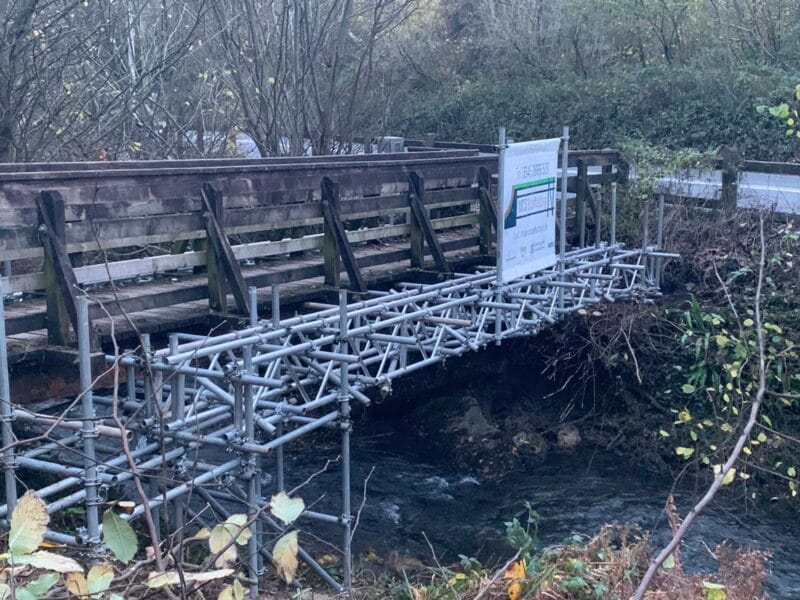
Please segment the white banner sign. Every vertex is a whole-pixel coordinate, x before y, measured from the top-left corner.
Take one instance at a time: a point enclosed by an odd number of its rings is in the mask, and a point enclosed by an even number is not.
[[[528,275],[556,264],[557,260],[555,244],[556,222],[558,152],[561,139],[551,139],[511,144],[501,150],[499,166],[498,209],[498,282],[503,283]]]

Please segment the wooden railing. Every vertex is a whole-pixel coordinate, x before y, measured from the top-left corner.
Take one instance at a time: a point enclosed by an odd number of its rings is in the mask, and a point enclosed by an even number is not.
[[[47,301],[27,311],[8,311],[6,327],[9,335],[46,328],[51,344],[68,344],[74,323],[74,298],[87,286],[156,275],[195,272],[171,285],[164,285],[141,294],[120,294],[110,302],[92,304],[91,317],[95,319],[208,299],[212,310],[226,312],[230,292],[239,313],[247,311],[244,286],[262,287],[319,277],[329,286],[340,286],[343,266],[350,288],[364,288],[360,269],[408,260],[413,267],[423,268],[426,253],[434,258],[434,269],[447,270],[444,253],[466,249],[489,254],[492,246],[493,208],[492,176],[497,171],[497,156],[480,148],[444,148],[393,154],[245,160],[208,160],[0,165],[0,257],[12,263],[12,274],[2,277],[3,293],[43,294]],[[570,178],[569,188],[577,193],[579,208],[590,184],[608,185],[616,176],[611,167],[620,157],[612,151],[570,154],[569,164],[577,167],[577,175]],[[242,267],[241,261],[271,261],[293,253],[315,253],[321,251],[319,260],[264,269]],[[351,244],[407,238],[406,249],[353,254]],[[464,234],[439,242],[437,234],[458,230]],[[587,175],[587,167],[601,165],[602,173]]]

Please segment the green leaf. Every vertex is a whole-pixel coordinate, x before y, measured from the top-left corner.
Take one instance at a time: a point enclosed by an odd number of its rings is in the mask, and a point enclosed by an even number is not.
[[[704,592],[704,596],[705,600],[726,600],[727,596],[725,586],[719,584],[708,582],[703,583]]]
[[[795,467],[791,466],[787,468],[787,475],[790,477],[795,478],[797,475],[797,471]]]
[[[56,573],[44,573],[27,585],[24,589],[25,590],[34,596],[40,596],[48,592],[59,579],[59,575]],[[19,598],[19,589],[17,592]]]
[[[49,519],[45,504],[34,492],[29,490],[18,501],[12,513],[9,536],[9,552],[13,555],[29,554],[35,551],[43,541]]]
[[[87,575],[87,583],[90,594],[100,594],[108,590],[114,578],[113,568],[107,564],[100,564],[92,566]]]
[[[694,448],[682,447],[677,447],[675,450],[676,454],[687,460],[693,455],[695,451]]]
[[[302,513],[305,508],[304,501],[300,498],[290,498],[285,492],[281,492],[270,499],[270,512],[276,517],[288,525],[294,522]]]
[[[662,429],[659,432],[660,435],[665,438],[670,437],[670,434],[666,431]]]
[[[762,415],[761,417],[764,422],[768,427],[772,428],[772,422],[769,416],[765,415]]]
[[[696,387],[694,385],[690,384],[686,383],[688,384],[683,384],[681,390],[686,394],[692,394],[696,391]]]
[[[662,564],[662,568],[669,570],[673,569],[675,566],[675,561],[674,556],[671,552],[671,554],[667,556],[667,557]]]
[[[104,542],[113,553],[117,559],[126,564],[130,562],[136,554],[138,547],[138,539],[131,525],[114,512],[108,510],[103,513],[103,538]]]

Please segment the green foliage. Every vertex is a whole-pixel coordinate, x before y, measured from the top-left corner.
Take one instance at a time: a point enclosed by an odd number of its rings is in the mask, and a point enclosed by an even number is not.
[[[785,136],[788,138],[800,138],[800,117],[798,111],[800,108],[800,83],[795,85],[793,98],[788,102],[784,101],[779,104],[774,106],[760,105],[755,108],[758,114],[766,114],[780,121],[785,127]]]
[[[783,69],[744,64],[733,68],[721,63],[629,66],[590,76],[577,76],[568,70],[558,70],[543,76],[529,73],[522,65],[515,65],[499,85],[496,68],[474,71],[441,85],[423,81],[403,100],[391,128],[409,135],[436,132],[440,139],[494,143],[498,126],[506,126],[511,137],[518,139],[547,137],[560,134],[562,124],[571,127],[571,148],[618,147],[632,139],[645,140],[653,146],[674,149],[691,148],[703,151],[733,145],[748,159],[783,160],[798,157],[798,150],[792,139],[776,139],[773,125],[754,111],[752,106],[779,101],[787,85],[787,75]]]
[[[118,560],[126,564],[132,560],[138,548],[138,541],[135,533],[131,526],[127,522],[114,512],[108,510],[103,513],[103,541],[113,553]]]
[[[672,427],[659,430],[659,436],[682,460],[696,460],[718,475],[731,447],[737,440],[758,386],[757,332],[752,306],[757,268],[753,255],[740,259],[737,267],[721,273],[727,300],[715,306],[692,296],[682,308],[669,310],[665,316],[679,344],[669,369],[660,373],[664,387],[656,392],[671,409],[674,416]],[[793,435],[785,436],[786,428],[793,432],[797,422],[797,399],[800,388],[800,354],[795,333],[798,322],[795,256],[799,237],[790,222],[772,231],[764,280],[764,298],[762,332],[766,342],[767,389],[771,391],[763,405],[761,417],[742,451],[742,459],[736,468],[722,474],[724,484],[777,475],[788,499],[798,495],[796,454],[789,444]],[[750,481],[747,489],[750,496],[756,496],[759,488]]]

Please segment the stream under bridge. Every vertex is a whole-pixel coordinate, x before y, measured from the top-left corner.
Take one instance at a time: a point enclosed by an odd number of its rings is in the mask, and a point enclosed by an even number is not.
[[[234,514],[247,514],[254,534],[240,553],[251,581],[269,564],[274,540],[292,529],[314,531],[315,524],[340,527],[341,565],[335,578],[300,543],[299,557],[336,591],[351,586],[351,545],[357,508],[351,505],[350,448],[352,404],[368,405],[375,394],[390,395],[393,379],[520,336],[531,336],[571,314],[605,302],[646,301],[658,296],[663,261],[675,255],[663,251],[663,196],[653,213],[642,215],[641,243],[631,248],[616,239],[616,155],[608,151],[564,154],[577,173],[561,172],[570,192],[559,208],[561,251],[555,266],[507,283],[499,283],[493,263],[497,155],[479,148],[370,157],[335,157],[255,164],[214,161],[151,166],[112,165],[73,171],[68,178],[55,167],[32,168],[0,182],[7,203],[38,217],[37,236],[29,237],[24,219],[0,232],[0,243],[15,249],[19,262],[30,256],[43,257],[43,271],[7,272],[2,284],[17,290],[44,289],[43,295],[12,304],[0,320],[4,491],[0,517],[6,523],[27,472],[52,481],[34,488],[52,513],[80,506],[83,521],[74,530],[47,530],[50,541],[94,549],[101,547],[103,506],[112,501],[128,500],[127,521],[151,513],[164,543],[188,536],[206,520],[205,506],[220,520]],[[293,442],[304,454],[315,450],[304,437],[325,429],[342,443],[335,469],[341,470],[340,510],[323,512],[308,506],[289,528],[268,512],[270,497],[290,488],[291,471],[283,453]],[[19,338],[35,344],[42,356],[71,357],[78,366],[78,393],[44,408],[18,400],[13,393]],[[87,205],[87,190],[101,180],[117,194],[145,180],[151,195],[160,176],[168,179],[156,204],[175,213],[147,214],[147,203],[128,202],[126,216]],[[175,241],[168,230],[177,222],[204,244],[136,258],[110,258],[104,240],[117,249]],[[211,331],[191,331],[185,318],[199,300],[211,306]],[[163,315],[146,320],[147,298],[157,286]],[[283,181],[283,203],[263,192],[264,178]],[[134,473],[145,482],[147,502],[133,491]],[[114,280],[132,275],[150,279],[122,288]],[[118,243],[106,232],[129,232]],[[592,163],[602,167],[598,175],[586,175]],[[234,199],[226,210],[222,191]]]

